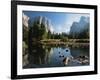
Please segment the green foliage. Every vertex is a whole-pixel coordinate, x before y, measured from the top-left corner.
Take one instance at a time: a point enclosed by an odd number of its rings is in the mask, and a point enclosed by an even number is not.
[[[47,38],[50,39],[52,38],[52,35],[50,29],[47,34]]]
[[[28,43],[28,28],[27,27],[23,25],[23,42],[24,40],[27,45]]]
[[[34,22],[32,27],[30,28],[31,30],[32,38],[34,38],[38,40],[44,39],[48,36],[47,35],[46,29],[44,24],[41,24]]]
[[[68,37],[63,37],[61,40],[61,41],[66,42],[68,41]]]

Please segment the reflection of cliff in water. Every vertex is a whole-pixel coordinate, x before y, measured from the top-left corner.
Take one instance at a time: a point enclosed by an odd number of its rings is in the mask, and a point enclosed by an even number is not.
[[[25,68],[25,67],[30,68],[33,67],[31,68],[35,67],[39,67],[37,66],[42,67],[43,64],[47,64],[49,61],[49,59],[51,48],[40,44],[39,43],[35,43],[29,48],[29,52],[28,57],[27,59],[29,63],[23,67]]]

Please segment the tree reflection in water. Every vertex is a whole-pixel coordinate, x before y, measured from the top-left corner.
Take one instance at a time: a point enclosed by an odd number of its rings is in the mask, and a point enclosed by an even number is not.
[[[34,45],[32,45],[29,51],[29,54],[27,59],[29,63],[23,67],[26,68],[30,68],[33,67],[31,68],[36,67],[42,67],[45,63],[45,65],[49,63],[49,60],[51,48],[49,46],[45,46],[39,43],[34,43]]]

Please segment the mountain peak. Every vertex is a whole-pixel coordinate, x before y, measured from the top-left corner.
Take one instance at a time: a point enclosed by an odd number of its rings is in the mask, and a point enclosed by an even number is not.
[[[71,28],[70,29],[70,33],[71,35],[75,35],[77,33],[78,34],[85,30],[86,29],[88,29],[89,25],[88,26],[89,22],[89,17],[81,16],[83,17],[81,17],[79,22],[73,22]]]
[[[80,23],[83,22],[89,23],[90,19],[89,21],[89,17],[82,16],[80,19],[79,23],[80,21]]]

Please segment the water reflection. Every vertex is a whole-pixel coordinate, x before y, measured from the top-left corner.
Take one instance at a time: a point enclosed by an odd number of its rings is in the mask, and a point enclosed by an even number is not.
[[[84,49],[76,48],[78,49],[74,48],[69,48],[63,45],[55,46],[54,45],[52,46],[43,45],[38,43],[34,43],[34,45],[32,45],[29,49],[29,53],[25,54],[28,56],[26,58],[24,55],[23,60],[24,58],[24,64],[26,60],[27,63],[23,65],[23,68],[35,68],[50,67],[56,67],[71,66],[78,66],[85,65],[89,65],[89,51],[88,49]]]

